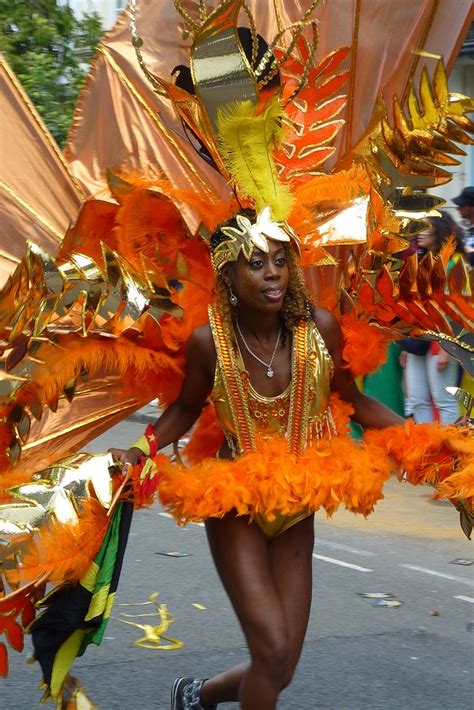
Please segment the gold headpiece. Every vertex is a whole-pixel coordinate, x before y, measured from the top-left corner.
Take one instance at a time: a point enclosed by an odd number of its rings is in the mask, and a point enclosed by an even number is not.
[[[196,95],[192,95],[177,86],[151,74],[144,63],[140,48],[143,42],[137,34],[135,13],[137,0],[131,0],[131,25],[132,39],[140,65],[157,92],[168,96],[172,101],[177,114],[208,151],[222,176],[231,184],[240,203],[244,206],[251,205],[257,212],[269,205],[277,219],[283,220],[289,218],[294,202],[289,185],[280,179],[273,155],[282,145],[284,134],[285,111],[279,92],[263,98],[262,91],[278,72],[279,64],[273,52],[274,43],[269,46],[257,66],[258,38],[253,18],[249,18],[252,40],[252,60],[247,59],[238,34],[237,21],[240,11],[249,12],[243,0],[225,0],[207,14],[204,10],[200,15],[200,22],[194,23],[179,1],[174,3],[194,41],[190,51],[190,68]],[[314,1],[295,31],[298,37],[308,22],[308,18],[317,3]]]
[[[268,239],[286,243],[291,243],[300,254],[300,248],[298,238],[290,226],[285,222],[272,221],[270,206],[266,206],[262,211],[258,213],[254,223],[247,217],[241,214],[236,215],[237,227],[227,226],[221,227],[221,232],[228,238],[217,245],[211,254],[214,271],[219,272],[226,263],[236,261],[241,251],[249,261],[255,248],[265,252],[269,251]]]

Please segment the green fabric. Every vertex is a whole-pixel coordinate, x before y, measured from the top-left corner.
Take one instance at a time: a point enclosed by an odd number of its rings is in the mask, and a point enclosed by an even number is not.
[[[356,422],[350,422],[349,435],[350,433],[351,438],[357,441],[362,441],[363,439],[363,435],[364,431],[362,426]]]
[[[109,618],[119,579],[133,512],[133,503],[126,501],[118,504],[110,520],[108,529],[100,549],[88,571],[78,583],[59,586],[44,599],[46,609],[31,623],[30,628],[35,656],[41,666],[45,683],[56,693],[76,655],[82,655],[90,643],[101,644],[108,618]]]
[[[92,591],[91,605],[85,619],[90,620],[90,612],[92,604],[94,609],[93,618],[102,617],[100,624],[97,628],[88,630],[85,636],[78,655],[83,655],[89,643],[101,644],[107,623],[109,614],[105,614],[109,597],[116,589],[110,589],[114,572],[120,540],[121,503],[114,513],[112,522],[107,531],[100,549],[93,563],[97,568],[95,585]],[[99,598],[100,604],[96,604]]]
[[[372,397],[387,406],[401,416],[405,416],[404,401],[404,397],[402,387],[402,379],[403,369],[399,362],[400,349],[396,344],[391,342],[388,349],[386,362],[373,373],[364,378],[364,383],[363,390],[365,394]]]

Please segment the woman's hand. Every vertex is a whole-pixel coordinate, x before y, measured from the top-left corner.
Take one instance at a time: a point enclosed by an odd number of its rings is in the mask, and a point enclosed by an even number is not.
[[[115,448],[108,449],[112,455],[115,461],[122,466],[127,465],[125,464],[135,465],[139,462],[140,458],[144,457],[144,453],[140,449],[136,448],[132,448],[127,450]]]
[[[460,427],[466,427],[472,429],[474,429],[474,417],[469,417],[465,415],[456,420],[455,425],[455,426]]]
[[[441,349],[439,353],[436,355],[437,361],[436,366],[437,364],[437,371],[440,372],[444,371],[447,367],[449,363],[450,359],[449,355],[446,351]]]

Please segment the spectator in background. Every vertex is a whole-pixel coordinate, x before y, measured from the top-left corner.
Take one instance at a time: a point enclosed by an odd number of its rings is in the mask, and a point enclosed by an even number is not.
[[[445,387],[456,386],[458,382],[459,366],[456,360],[450,357],[438,344],[416,339],[408,339],[399,342],[402,348],[401,364],[406,367],[406,413],[413,416],[417,423],[432,422],[436,418],[435,410],[442,424],[454,423],[459,416],[459,409],[456,400],[446,392]],[[435,256],[449,237],[455,237],[456,250],[448,264],[448,272],[459,258],[463,258],[464,250],[461,230],[447,212],[441,212],[441,216],[428,218],[429,227],[418,235],[417,239],[419,248],[425,253],[429,251]]]
[[[463,220],[467,221],[467,227],[465,231],[464,240],[465,251],[467,259],[471,266],[474,266],[474,186],[471,186],[464,188],[460,195],[452,200],[457,206],[457,208]]]
[[[428,217],[425,221],[430,225],[417,235],[417,244],[422,254],[429,252],[436,256],[445,242],[451,237],[454,237],[455,243],[455,251],[448,264],[447,270],[449,271],[460,258],[465,255],[466,251],[465,240],[463,237],[462,229],[446,211],[440,211],[440,217]]]

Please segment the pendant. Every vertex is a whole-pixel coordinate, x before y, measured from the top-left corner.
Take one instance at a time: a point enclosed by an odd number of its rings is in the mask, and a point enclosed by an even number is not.
[[[268,368],[267,373],[266,373],[269,378],[273,377],[273,373],[274,374],[272,369],[270,368]]]

